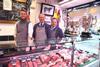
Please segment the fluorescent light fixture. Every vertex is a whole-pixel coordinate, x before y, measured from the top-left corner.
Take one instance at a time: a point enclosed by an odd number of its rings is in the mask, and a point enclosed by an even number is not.
[[[26,2],[28,0],[17,0],[15,1],[22,2]]]
[[[70,12],[72,9],[69,9]]]
[[[94,1],[95,0],[70,0],[62,4],[60,4],[59,3],[60,7],[64,8],[68,8],[76,6],[87,3]]]
[[[70,1],[73,1],[71,0],[64,0],[60,2],[59,1],[59,5],[65,4],[66,3]]]
[[[77,11],[77,9],[75,8],[73,8],[73,11]]]
[[[96,4],[93,6],[98,6]]]

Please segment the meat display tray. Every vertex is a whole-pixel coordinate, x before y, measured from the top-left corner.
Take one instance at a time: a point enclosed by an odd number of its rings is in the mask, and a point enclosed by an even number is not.
[[[72,48],[72,42],[68,42],[65,41],[57,43],[58,44],[62,44],[62,45],[59,49],[55,49],[55,47],[53,44],[53,49],[48,50],[44,50],[41,48],[33,50],[35,51],[21,52],[15,52],[14,54],[14,52],[8,55],[9,54],[1,56],[0,59],[0,63],[4,64],[7,63],[8,67],[12,67],[10,66],[9,65],[15,66],[17,61],[19,62],[20,61],[21,63],[24,62],[26,63],[26,66],[28,62],[32,62],[33,64],[33,61],[35,65],[38,65],[36,66],[31,66],[34,67],[59,67],[59,64],[62,67],[70,67],[71,65],[71,58],[73,57],[71,57],[73,49]],[[91,64],[94,65],[98,63],[98,54],[99,53],[95,52],[95,49],[97,50],[98,48],[93,49],[91,51],[87,50],[89,49],[85,50],[84,47],[90,46],[91,47],[89,48],[93,48],[95,44],[96,48],[97,47],[99,43],[99,41],[91,39],[91,41],[90,40],[77,42],[75,44],[74,58],[73,61],[73,67],[91,67]],[[78,45],[80,46],[84,46],[82,49],[82,47],[79,48]],[[92,44],[90,45],[90,41]],[[28,67],[30,67],[29,65]],[[94,63],[95,62],[97,63]]]

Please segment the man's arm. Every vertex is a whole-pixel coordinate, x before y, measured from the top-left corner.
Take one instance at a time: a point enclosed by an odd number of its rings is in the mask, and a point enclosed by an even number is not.
[[[33,32],[32,37],[35,38],[36,34],[36,29],[38,25],[39,24],[35,24],[33,28]]]
[[[33,25],[34,24],[30,23],[28,25],[28,37],[31,38],[32,38],[33,30]]]
[[[58,33],[60,38],[63,38],[64,36],[63,32],[61,28],[58,28]]]
[[[51,37],[50,26],[51,25],[46,24],[46,28],[47,38],[49,39]]]

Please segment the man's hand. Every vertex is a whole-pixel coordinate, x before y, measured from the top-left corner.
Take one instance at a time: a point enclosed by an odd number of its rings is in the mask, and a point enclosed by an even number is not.
[[[34,46],[33,39],[32,37],[28,37],[28,46]]]
[[[50,50],[51,46],[52,45],[49,45],[47,46],[42,50]]]

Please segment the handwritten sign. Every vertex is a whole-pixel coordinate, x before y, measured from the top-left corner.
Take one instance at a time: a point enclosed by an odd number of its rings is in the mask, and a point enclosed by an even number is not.
[[[3,10],[12,10],[12,0],[3,0]]]

